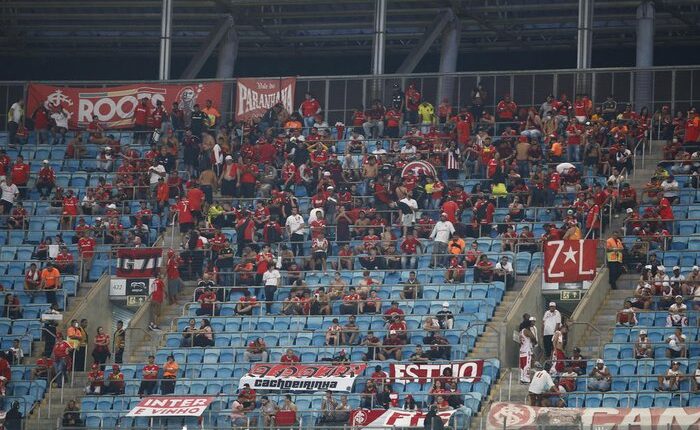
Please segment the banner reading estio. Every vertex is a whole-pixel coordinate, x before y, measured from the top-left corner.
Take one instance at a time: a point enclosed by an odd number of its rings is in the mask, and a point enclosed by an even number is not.
[[[438,364],[423,363],[411,364],[400,364],[392,363],[390,366],[390,378],[398,383],[406,384],[405,383],[417,381],[422,384],[429,382],[443,375],[444,370],[448,368],[452,371],[452,377],[463,381],[472,382],[480,380],[483,370],[484,360],[472,360],[472,361]]]
[[[279,364],[257,363],[248,372],[239,379],[239,389],[243,388],[245,384],[250,384],[251,388],[269,390],[316,391],[351,391],[355,378],[366,369],[366,364],[323,364],[319,363],[313,364]]]
[[[151,106],[155,107],[157,101],[162,101],[165,109],[169,111],[173,102],[178,102],[180,108],[187,112],[191,112],[195,104],[199,104],[203,107],[206,100],[212,100],[213,106],[220,107],[223,82],[178,83],[177,84],[137,83],[130,85],[84,88],[48,85],[32,83],[29,86],[27,112],[32,112],[42,104],[48,108],[61,105],[68,113],[70,129],[85,128],[92,120],[93,115],[97,115],[99,121],[108,129],[127,129],[133,127],[133,112],[140,99],[148,96]]]
[[[289,113],[294,112],[294,98],[296,82],[295,78],[292,77],[288,78],[238,78],[237,81],[235,116],[237,121],[246,121],[253,118],[262,116],[265,112],[277,103],[281,102]]]

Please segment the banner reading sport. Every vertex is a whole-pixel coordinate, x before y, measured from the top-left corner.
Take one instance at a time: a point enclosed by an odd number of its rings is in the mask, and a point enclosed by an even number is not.
[[[350,392],[356,377],[366,369],[366,364],[323,364],[319,363],[313,364],[279,364],[257,363],[247,373],[241,377],[239,383],[239,389],[243,388],[245,384],[250,384],[251,388],[257,389],[274,390],[312,391],[341,391]]]
[[[131,129],[134,123],[133,112],[140,99],[148,97],[152,108],[156,106],[156,101],[161,101],[165,110],[170,111],[173,102],[178,102],[180,108],[186,112],[191,112],[195,104],[199,104],[203,107],[206,100],[211,100],[214,106],[220,108],[223,82],[201,82],[197,83],[163,84],[157,83],[137,83],[129,85],[82,88],[39,84],[33,83],[29,85],[27,108],[27,112],[32,112],[42,104],[49,108],[53,106],[61,106],[68,112],[68,124],[70,129],[85,128],[92,120],[93,115],[97,115],[98,119],[106,129]]]

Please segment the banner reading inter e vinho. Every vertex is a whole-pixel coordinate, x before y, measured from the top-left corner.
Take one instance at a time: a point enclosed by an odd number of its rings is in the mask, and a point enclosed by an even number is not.
[[[69,129],[84,129],[92,120],[95,114],[105,129],[128,129],[134,126],[134,110],[141,99],[145,97],[149,98],[149,106],[153,109],[158,101],[162,102],[165,109],[170,112],[173,102],[178,102],[179,108],[186,112],[191,112],[196,104],[200,104],[203,108],[206,101],[211,99],[213,106],[220,108],[223,82],[199,82],[171,84],[149,83],[137,83],[119,86],[91,87],[82,88],[31,83],[28,90],[28,101],[27,112],[32,112],[42,104],[50,110],[60,106],[67,112]]]
[[[262,116],[266,111],[279,102],[281,102],[289,114],[294,111],[294,97],[295,93],[296,79],[292,77],[285,78],[238,78],[237,81],[235,116],[237,121],[246,121],[253,118]]]
[[[214,396],[179,396],[175,397],[165,396],[152,396],[141,399],[139,403],[126,415],[130,417],[155,417],[153,416],[172,417],[201,416],[209,405],[214,400]]]

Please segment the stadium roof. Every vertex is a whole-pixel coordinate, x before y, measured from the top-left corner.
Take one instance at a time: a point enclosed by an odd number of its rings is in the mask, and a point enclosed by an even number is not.
[[[172,56],[185,58],[196,52],[218,19],[232,12],[239,36],[239,58],[269,56],[317,57],[324,55],[370,54],[372,47],[374,2],[366,0],[174,0]],[[90,56],[158,57],[161,20],[161,0],[5,0],[0,3],[0,57],[64,57],[68,54]],[[576,49],[577,14],[578,1],[572,0],[388,0],[386,51],[393,54],[407,52],[417,43],[439,13],[450,7],[462,22],[460,51],[477,52],[511,50]],[[700,2],[696,0],[656,0],[656,46],[700,46]],[[629,47],[635,44],[636,10],[640,0],[599,0],[595,2],[593,42],[595,48]]]

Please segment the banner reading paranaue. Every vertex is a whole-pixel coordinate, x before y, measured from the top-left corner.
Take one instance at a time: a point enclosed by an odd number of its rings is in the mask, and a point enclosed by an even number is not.
[[[27,112],[32,112],[42,104],[50,110],[61,106],[68,113],[68,124],[70,129],[84,129],[92,120],[94,114],[106,129],[131,129],[134,123],[133,112],[141,99],[147,96],[152,109],[160,100],[166,110],[170,111],[173,102],[178,102],[180,109],[190,113],[196,103],[203,107],[207,99],[211,100],[213,105],[220,108],[223,83],[216,81],[172,84],[148,83],[137,83],[129,85],[82,88],[31,83],[28,90]]]
[[[265,112],[279,102],[281,102],[289,114],[294,111],[294,99],[296,83],[296,79],[292,77],[285,78],[238,78],[237,82],[235,116],[237,121],[245,121],[262,116]]]

